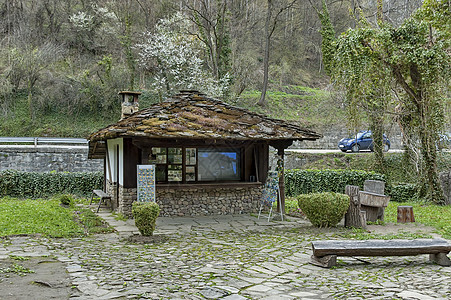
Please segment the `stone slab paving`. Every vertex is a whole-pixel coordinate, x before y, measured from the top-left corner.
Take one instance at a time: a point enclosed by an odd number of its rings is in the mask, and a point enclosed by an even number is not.
[[[364,258],[368,263],[350,258],[340,258],[336,268],[324,269],[309,264],[312,239],[338,239],[348,231],[342,228],[334,229],[314,229],[307,221],[291,218],[291,222],[267,222],[248,215],[189,218],[158,218],[155,236],[166,237],[157,242],[145,244],[131,243],[126,239],[139,233],[132,220],[118,221],[108,212],[103,211],[98,214],[116,228],[116,233],[69,239],[51,239],[40,237],[12,237],[0,240],[0,259],[10,255],[25,256],[50,255],[65,263],[73,287],[70,299],[217,299],[232,300],[255,299],[399,299],[451,299],[451,267],[443,267],[429,263],[427,255],[411,257],[380,257]]]

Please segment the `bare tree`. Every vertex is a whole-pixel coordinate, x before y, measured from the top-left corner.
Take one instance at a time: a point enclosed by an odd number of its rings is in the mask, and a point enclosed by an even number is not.
[[[43,70],[44,70],[50,65],[59,59],[63,53],[63,47],[51,43],[47,43],[40,47],[32,47],[29,45],[16,47],[12,51],[11,64],[8,77],[15,79],[17,86],[23,80],[25,83],[28,96],[28,103],[30,118],[34,118],[33,103],[32,96],[33,98],[33,90],[36,83],[39,79]]]
[[[228,20],[227,16],[228,8],[226,0],[211,1],[207,0],[198,0],[196,1],[186,1],[185,6],[190,14],[189,18],[196,27],[194,31],[190,32],[202,41],[207,50],[208,65],[213,75],[217,80],[221,78],[230,70],[230,40],[228,28]]]
[[[282,12],[294,6],[297,0],[293,0],[287,3],[280,5],[277,1],[271,0],[267,0],[267,6],[265,23],[264,30],[264,38],[265,43],[263,63],[263,84],[262,89],[261,96],[257,104],[260,106],[265,106],[265,99],[268,85],[269,77],[269,66],[270,50],[271,38],[275,30]]]

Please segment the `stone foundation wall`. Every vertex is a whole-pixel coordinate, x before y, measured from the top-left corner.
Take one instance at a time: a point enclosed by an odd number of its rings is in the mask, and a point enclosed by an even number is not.
[[[116,211],[118,207],[117,202],[118,204],[117,191],[117,184],[115,183],[113,183],[108,180],[107,179],[106,186],[106,193],[111,196],[111,202],[109,203],[107,203],[110,208],[115,211]]]
[[[221,215],[258,212],[263,186],[259,187],[252,187],[210,188],[205,188],[195,189],[191,188],[183,189],[177,189],[157,188],[157,202],[161,208],[160,216],[187,216],[210,215]],[[110,206],[113,210],[132,218],[132,203],[137,200],[137,188],[124,188],[119,185],[119,200],[117,201],[116,184],[107,181],[107,193],[113,197]],[[114,203],[118,203],[116,208]]]
[[[157,189],[157,202],[160,206],[161,211],[159,216],[186,216],[209,215],[221,215],[247,213],[255,212],[258,210],[262,192],[262,187],[233,187],[229,188],[217,188],[181,189]]]
[[[119,201],[118,212],[123,214],[129,217],[132,217],[132,203],[137,200],[137,189],[135,188],[125,188],[121,186],[119,186]]]

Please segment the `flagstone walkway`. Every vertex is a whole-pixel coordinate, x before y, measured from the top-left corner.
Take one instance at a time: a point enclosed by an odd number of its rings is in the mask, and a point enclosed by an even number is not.
[[[443,267],[429,263],[427,255],[411,257],[378,257],[365,259],[368,263],[350,258],[340,259],[337,268],[324,269],[309,264],[312,239],[338,239],[350,232],[342,228],[330,229],[313,228],[307,221],[292,218],[284,222],[270,222],[247,215],[182,218],[158,218],[155,243],[143,244],[129,242],[127,238],[138,233],[132,221],[116,221],[110,213],[103,211],[99,215],[116,228],[117,233],[106,234],[72,239],[48,239],[40,237],[16,237],[0,240],[0,260],[15,255],[20,257],[39,256],[54,257],[65,265],[71,287],[69,299],[217,299],[230,300],[253,299],[420,299],[451,299],[451,267]],[[409,225],[395,228],[399,230],[422,230],[421,226]]]

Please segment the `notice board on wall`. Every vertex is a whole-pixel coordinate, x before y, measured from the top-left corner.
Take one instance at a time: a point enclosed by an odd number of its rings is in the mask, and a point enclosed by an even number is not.
[[[137,165],[137,198],[138,202],[155,202],[155,197],[156,193],[155,186],[155,172],[156,168],[155,165]]]

